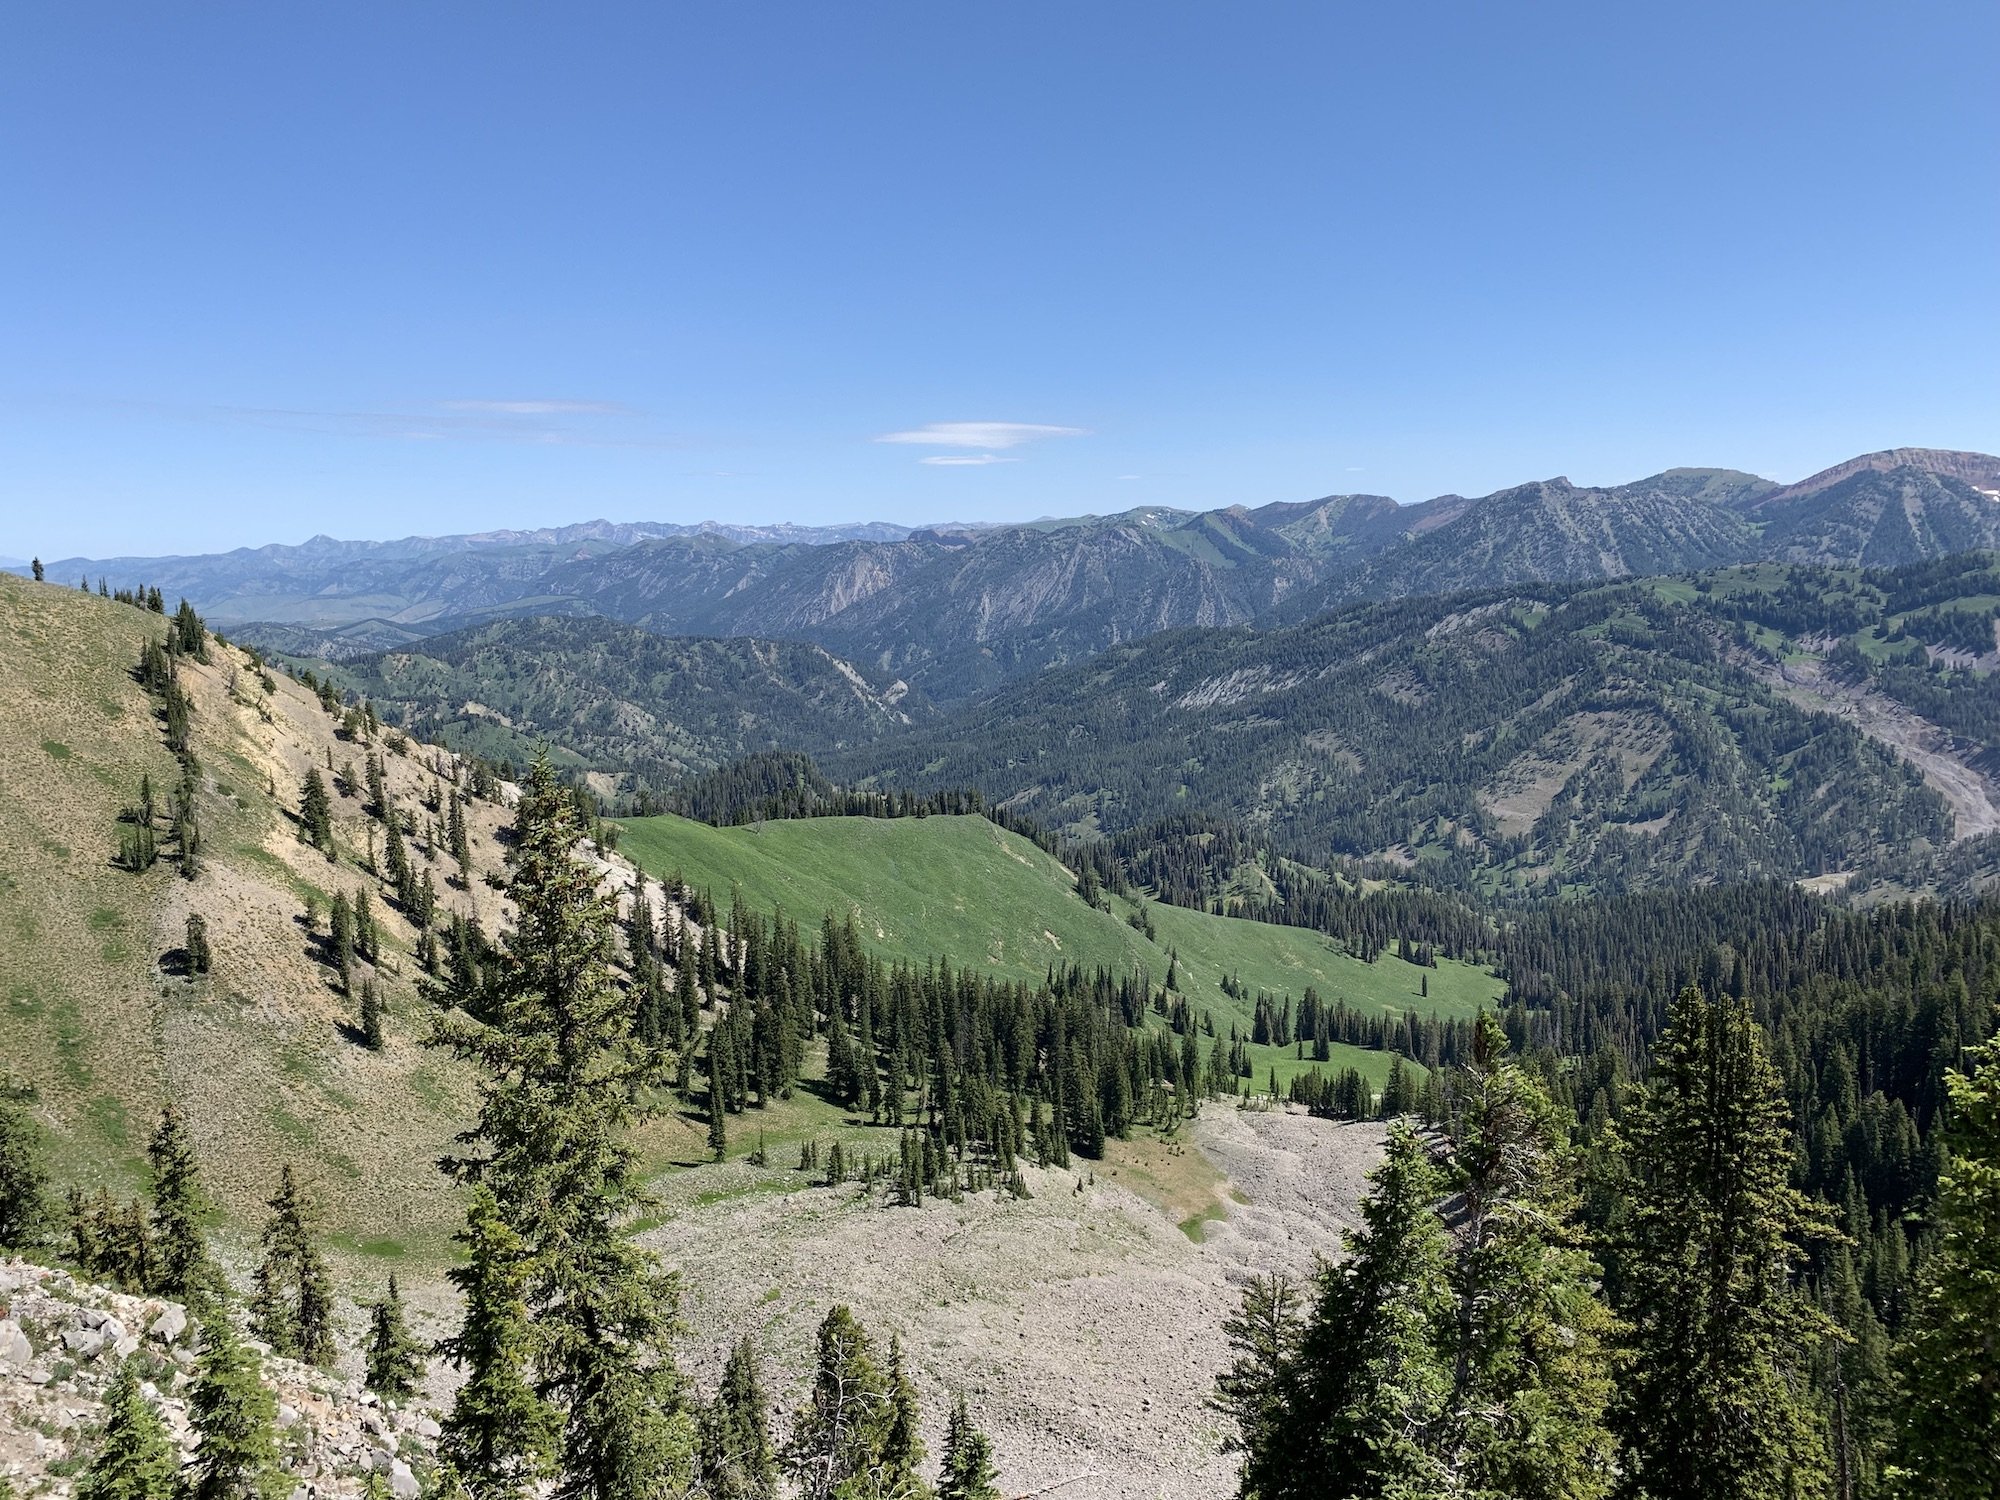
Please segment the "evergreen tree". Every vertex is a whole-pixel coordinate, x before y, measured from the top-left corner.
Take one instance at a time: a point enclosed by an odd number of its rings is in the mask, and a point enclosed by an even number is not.
[[[1947,1075],[1950,1104],[1945,1138],[1948,1154],[1934,1210],[1937,1245],[1924,1269],[1908,1329],[1895,1351],[1901,1388],[1891,1481],[1897,1495],[1937,1500],[2000,1494],[2000,1037],[1969,1054],[1972,1072]]]
[[[45,582],[45,568],[38,556],[31,560],[31,571],[33,580],[37,582]]]
[[[123,1360],[105,1396],[105,1416],[99,1435],[97,1452],[76,1483],[76,1500],[172,1500],[179,1471],[179,1454],[169,1441],[161,1419],[140,1390],[137,1361],[129,1358]]]
[[[874,1493],[886,1496],[922,1496],[929,1492],[917,1472],[926,1454],[919,1431],[920,1419],[915,1390],[906,1370],[899,1338],[892,1334],[889,1351],[887,1413],[881,1448],[881,1457],[874,1482]]]
[[[1241,1493],[1256,1500],[1429,1496],[1444,1493],[1448,1477],[1436,1450],[1452,1387],[1451,1345],[1456,1309],[1450,1286],[1450,1239],[1435,1209],[1446,1183],[1414,1131],[1394,1126],[1384,1161],[1370,1176],[1371,1189],[1361,1205],[1362,1228],[1348,1235],[1349,1259],[1319,1272],[1316,1301],[1280,1376],[1277,1411],[1246,1455]]]
[[[1627,1486],[1650,1500],[1746,1500],[1822,1493],[1828,1467],[1824,1436],[1804,1381],[1808,1355],[1833,1332],[1831,1323],[1793,1283],[1810,1244],[1829,1237],[1822,1211],[1789,1183],[1793,1154],[1783,1093],[1747,1003],[1691,987],[1679,992],[1654,1052],[1654,1071],[1615,1127],[1626,1172],[1627,1219],[1620,1254],[1623,1310],[1631,1323],[1629,1368],[1619,1394]]]
[[[384,1045],[383,1022],[383,1003],[378,983],[372,978],[363,982],[360,1009],[360,1029],[363,1045],[370,1050],[380,1052]]]
[[[1001,1500],[1001,1493],[997,1486],[990,1441],[971,1421],[963,1395],[956,1399],[950,1416],[937,1493],[938,1500]]]
[[[565,1411],[555,1486],[556,1500],[643,1500],[684,1485],[694,1466],[694,1427],[666,1341],[677,1325],[677,1282],[620,1228],[647,1200],[636,1180],[638,1158],[629,1138],[643,1095],[662,1081],[660,1055],[635,1043],[630,1006],[612,981],[613,913],[593,870],[574,853],[583,832],[574,804],[545,755],[532,766],[518,809],[512,896],[518,925],[505,937],[495,987],[499,1025],[452,1013],[438,1021],[438,1040],[485,1070],[478,1119],[465,1138],[479,1153],[445,1164],[459,1180],[486,1185],[522,1244],[522,1294],[530,1314],[530,1375],[538,1395]]]
[[[291,1487],[279,1469],[275,1434],[276,1400],[262,1381],[257,1360],[243,1345],[227,1318],[217,1313],[204,1320],[201,1331],[203,1344],[189,1401],[189,1416],[200,1440],[194,1465],[182,1477],[183,1500],[275,1500]]]
[[[191,975],[206,975],[213,965],[205,918],[197,914],[189,914],[186,920],[184,950],[187,969]]]
[[[155,1290],[162,1295],[197,1303],[211,1291],[215,1280],[202,1227],[207,1205],[200,1186],[198,1162],[177,1108],[170,1102],[163,1107],[160,1120],[148,1142],[147,1155],[153,1174],[152,1232],[155,1246]]]
[[[707,1144],[715,1159],[720,1162],[726,1158],[727,1147],[726,1100],[717,1034],[720,1030],[719,1025],[712,1033],[708,1053],[708,1125]]]
[[[1282,1276],[1253,1276],[1236,1311],[1222,1326],[1234,1356],[1230,1368],[1216,1380],[1216,1391],[1209,1404],[1234,1419],[1238,1434],[1232,1445],[1254,1454],[1266,1453],[1287,1439],[1287,1383],[1291,1358],[1301,1336],[1298,1290]]]
[[[329,858],[333,858],[333,839],[331,806],[325,782],[318,768],[308,770],[303,786],[299,827],[300,839],[312,844]]]
[[[262,1235],[263,1257],[257,1273],[252,1315],[256,1333],[278,1355],[317,1365],[329,1364],[334,1357],[331,1281],[325,1263],[310,1238],[306,1201],[289,1164],[281,1169],[279,1188],[267,1204],[272,1211]]]
[[[409,1333],[396,1278],[391,1273],[384,1297],[371,1308],[369,1338],[365,1355],[365,1371],[368,1387],[384,1400],[404,1402],[414,1393],[424,1372],[422,1343]]]
[[[46,1179],[39,1164],[35,1129],[14,1088],[0,1087],[0,1247],[15,1249],[25,1248],[39,1240],[47,1214]]]
[[[1578,1206],[1566,1124],[1539,1083],[1506,1056],[1509,1040],[1498,1018],[1488,1011],[1476,1021],[1473,1060],[1457,1080],[1458,1119],[1451,1130],[1450,1165],[1461,1203],[1455,1216],[1453,1380],[1438,1448],[1447,1471],[1473,1492],[1529,1500],[1581,1500],[1610,1493],[1616,1447],[1607,1426],[1612,1320],[1595,1293],[1601,1269],[1580,1247],[1573,1223]]]
[[[869,1339],[846,1306],[836,1304],[819,1325],[815,1374],[804,1406],[798,1414],[786,1453],[786,1466],[802,1500],[863,1500],[876,1494],[870,1483],[881,1462],[889,1414],[889,1387],[874,1359]]]
[[[700,1478],[702,1491],[711,1500],[771,1500],[775,1496],[776,1470],[768,1435],[768,1420],[758,1364],[751,1342],[743,1338],[732,1350],[715,1400],[705,1410],[702,1424]]]
[[[475,1500],[513,1500],[548,1469],[554,1449],[557,1414],[536,1393],[530,1381],[532,1334],[526,1297],[525,1249],[519,1236],[507,1224],[490,1190],[475,1186],[470,1196],[466,1226],[454,1237],[467,1251],[467,1263],[447,1273],[465,1301],[460,1333],[441,1342],[438,1351],[466,1374],[442,1427],[439,1454]]]

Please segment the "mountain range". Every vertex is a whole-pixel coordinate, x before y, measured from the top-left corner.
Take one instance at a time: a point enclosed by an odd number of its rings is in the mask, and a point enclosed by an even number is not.
[[[1471,499],[1451,494],[1410,506],[1369,494],[1192,512],[1158,509],[1018,525],[799,528],[588,524],[547,530],[375,543],[315,541],[211,556],[53,563],[51,577],[96,576],[155,585],[247,639],[300,654],[349,658],[513,615],[597,614],[662,634],[807,640],[839,655],[884,690],[900,681],[945,704],[1167,628],[1300,620],[1338,604],[1499,586],[1670,574],[1761,560],[1841,566],[1893,566],[2000,544],[2000,459],[1972,453],[1901,448],[1850,460],[1790,486],[1727,469],[1675,469],[1621,486],[1585,487],[1554,477]]]

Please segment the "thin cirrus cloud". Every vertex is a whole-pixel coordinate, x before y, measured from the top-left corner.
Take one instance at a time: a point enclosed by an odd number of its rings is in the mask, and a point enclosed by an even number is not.
[[[616,402],[546,399],[520,400],[458,399],[441,403],[447,410],[515,416],[577,415],[627,415],[631,409]]]
[[[988,453],[975,455],[932,455],[921,458],[919,462],[924,465],[957,467],[970,466],[983,466],[995,464],[1016,462],[1016,459]]]
[[[991,461],[991,454],[1047,439],[1087,436],[1088,430],[1076,427],[1033,423],[977,421],[930,423],[918,428],[887,433],[877,437],[874,441],[893,444],[986,450],[984,457],[974,462]]]

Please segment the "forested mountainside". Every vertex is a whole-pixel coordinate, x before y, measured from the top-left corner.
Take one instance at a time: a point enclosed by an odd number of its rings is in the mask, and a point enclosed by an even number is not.
[[[1793,878],[1867,871],[1884,857],[1938,850],[1955,832],[1946,803],[1914,767],[1846,719],[1801,710],[1769,667],[1736,643],[1737,626],[1702,607],[1695,583],[1652,581],[1609,586],[1509,591],[1351,607],[1296,628],[1166,634],[1016,687],[880,748],[831,758],[835,779],[877,778],[886,785],[976,785],[991,799],[1047,825],[1117,833],[1188,811],[1221,815],[1313,863],[1338,855],[1397,861],[1442,884],[1487,892],[1610,889],[1769,875]]]
[[[1679,469],[1629,484],[1586,489],[1556,478],[1474,499],[1448,496],[1404,508],[1372,495],[1185,513],[1155,509],[1025,526],[929,528],[890,538],[848,531],[746,540],[748,530],[589,526],[554,532],[383,544],[335,543],[145,564],[148,578],[271,648],[340,656],[387,649],[499,615],[597,613],[665,634],[808,639],[884,680],[903,679],[936,701],[951,701],[1162,629],[1305,617],[1332,604],[1498,586],[1676,573],[1762,558],[1839,565],[1903,563],[2000,543],[2000,459],[1904,448],[1855,460],[1788,488],[1729,470]],[[57,578],[134,570],[74,558],[51,565]]]
[[[898,680],[875,687],[861,672],[820,647],[793,641],[667,637],[601,617],[547,617],[504,621],[338,664],[311,662],[325,678],[373,703],[381,715],[423,739],[447,743],[489,758],[524,764],[545,746],[565,768],[597,773],[591,784],[608,799],[652,795],[655,801],[686,777],[752,752],[783,747],[821,753],[875,740],[930,714],[930,706]]]

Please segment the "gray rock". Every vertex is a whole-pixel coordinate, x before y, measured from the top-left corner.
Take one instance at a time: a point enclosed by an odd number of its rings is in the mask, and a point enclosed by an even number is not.
[[[300,1419],[300,1414],[297,1408],[287,1403],[280,1402],[277,1407],[276,1421],[279,1428],[287,1429],[295,1425]]]
[[[391,1491],[397,1500],[416,1500],[420,1492],[420,1487],[409,1465],[399,1460],[391,1464],[389,1482]]]
[[[147,1329],[148,1337],[160,1343],[170,1345],[177,1343],[187,1330],[187,1318],[184,1309],[176,1305],[166,1305],[153,1319]]]
[[[420,1416],[415,1425],[415,1429],[420,1436],[428,1440],[436,1441],[441,1435],[441,1428],[438,1422],[427,1416]]]
[[[26,1366],[33,1358],[33,1346],[25,1333],[18,1324],[11,1320],[0,1320],[0,1365],[15,1366]]]

